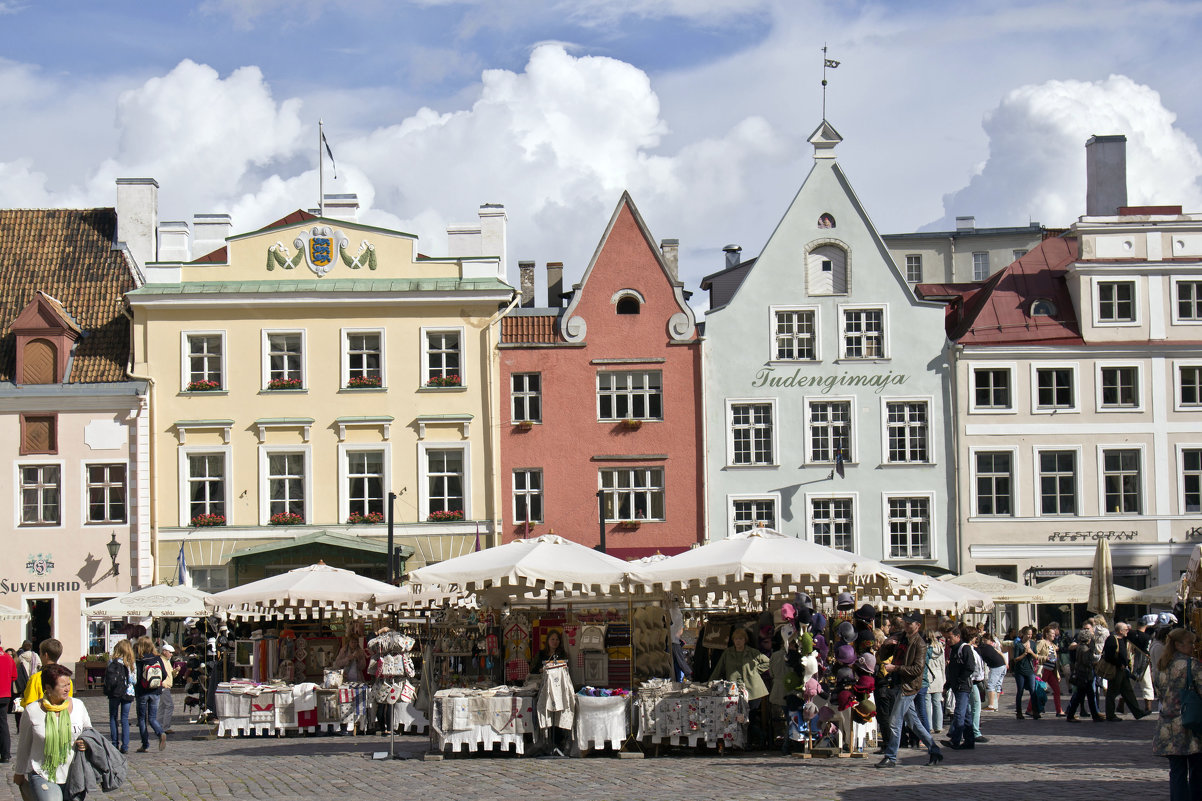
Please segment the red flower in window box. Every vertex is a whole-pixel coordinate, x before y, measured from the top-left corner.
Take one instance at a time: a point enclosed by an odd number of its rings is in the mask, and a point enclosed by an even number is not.
[[[627,520],[617,523],[616,528],[620,530],[634,531],[639,529],[641,524],[639,520]]]
[[[224,515],[212,514],[206,513],[195,516],[190,521],[190,527],[205,527],[226,526],[226,519]]]
[[[522,420],[516,422],[516,427],[521,430],[532,430],[534,423],[530,420]]]
[[[465,518],[462,510],[447,510],[445,511],[435,511],[428,514],[427,522],[446,522],[461,521]]]
[[[265,388],[269,390],[294,390],[303,388],[302,380],[298,378],[277,378],[269,381]]]
[[[461,386],[461,380],[459,376],[454,374],[449,374],[444,376],[433,376],[427,382],[426,387],[457,387]]]
[[[642,421],[637,419],[625,419],[621,422],[623,427],[629,430],[636,430],[640,429],[642,425]]]
[[[382,524],[385,520],[385,515],[381,512],[370,512],[365,515],[358,512],[352,512],[346,521],[348,525]]]
[[[274,526],[293,525],[304,524],[304,519],[303,515],[287,512],[272,514],[269,520],[269,524]]]
[[[220,382],[211,380],[199,380],[189,382],[184,389],[189,392],[200,392],[220,390],[221,386]]]
[[[376,375],[361,375],[350,377],[347,382],[347,388],[380,388],[382,385],[381,377]]]

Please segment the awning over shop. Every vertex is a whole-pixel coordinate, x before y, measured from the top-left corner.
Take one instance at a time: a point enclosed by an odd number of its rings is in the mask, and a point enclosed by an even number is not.
[[[231,574],[230,578],[232,586],[286,572],[293,568],[321,562],[381,580],[386,579],[388,564],[387,544],[381,541],[345,535],[323,530],[241,549],[230,555]],[[402,562],[412,556],[414,549],[407,545],[397,545]]]

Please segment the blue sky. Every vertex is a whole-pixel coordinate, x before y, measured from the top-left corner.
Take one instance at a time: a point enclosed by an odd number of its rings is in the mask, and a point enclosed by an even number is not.
[[[510,259],[565,260],[569,278],[581,272],[622,190],[629,189],[656,236],[681,238],[683,278],[692,282],[719,267],[727,241],[757,253],[809,169],[808,135],[819,122],[821,45],[843,64],[832,74],[827,116],[845,137],[838,156],[874,220],[883,233],[944,226],[956,214],[974,214],[981,225],[1072,222],[1083,206],[1083,142],[1091,132],[1128,134],[1131,202],[1181,203],[1202,212],[1201,108],[1196,98],[1202,4],[1181,2],[809,2],[801,0],[217,0],[163,3],[0,0],[6,47],[0,53],[0,99],[7,107],[6,152],[0,154],[0,206],[110,205],[116,176],[149,175],[159,180],[162,217],[177,220],[198,212],[229,211],[244,230],[316,201],[315,124],[322,116],[340,166],[339,181],[327,177],[327,191],[358,192],[368,221],[419,233],[424,251],[438,253],[446,224],[470,220],[480,202],[505,202],[510,218]]]

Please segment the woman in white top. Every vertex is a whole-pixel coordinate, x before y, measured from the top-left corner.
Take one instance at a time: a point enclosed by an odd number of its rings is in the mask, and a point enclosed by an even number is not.
[[[42,671],[44,697],[24,709],[25,720],[19,734],[13,780],[19,786],[27,785],[36,801],[60,801],[64,797],[68,771],[77,751],[85,750],[84,742],[78,738],[82,730],[91,726],[90,718],[83,702],[69,697],[71,674],[68,668],[56,664],[46,666]]]

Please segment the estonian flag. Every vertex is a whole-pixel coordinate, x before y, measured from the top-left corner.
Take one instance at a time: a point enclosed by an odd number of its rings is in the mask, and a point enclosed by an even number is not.
[[[333,177],[337,179],[336,164],[332,151],[324,134],[324,131],[321,131],[321,140],[331,161],[333,168]]]
[[[177,586],[190,587],[190,578],[187,565],[183,542],[181,542],[177,557]]]

